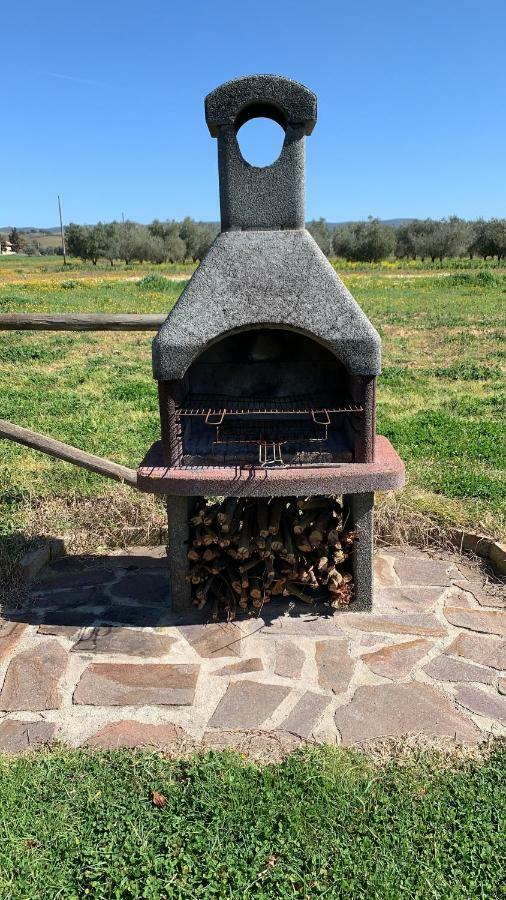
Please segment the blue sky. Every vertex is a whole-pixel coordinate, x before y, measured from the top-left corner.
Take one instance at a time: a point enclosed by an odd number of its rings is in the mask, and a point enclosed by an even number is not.
[[[506,73],[505,52],[506,5],[503,0],[446,0],[363,2],[279,0],[164,2],[160,0],[92,0],[72,2],[24,0],[11,6],[1,25],[3,158],[0,192],[0,224],[48,226],[57,224],[56,193],[61,192],[65,221],[92,222],[125,216],[142,222],[188,215],[205,220],[219,219],[216,144],[206,130],[202,103],[206,93],[229,78],[259,72],[282,74],[307,84],[318,95],[319,121],[307,144],[307,216],[339,221],[375,215],[380,217],[505,216]],[[253,162],[255,152],[271,147],[264,128],[243,147]]]

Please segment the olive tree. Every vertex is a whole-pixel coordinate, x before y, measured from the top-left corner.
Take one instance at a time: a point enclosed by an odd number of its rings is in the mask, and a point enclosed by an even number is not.
[[[313,220],[307,223],[307,229],[325,255],[329,256],[331,252],[331,242],[328,224],[324,218],[320,218],[319,220]]]

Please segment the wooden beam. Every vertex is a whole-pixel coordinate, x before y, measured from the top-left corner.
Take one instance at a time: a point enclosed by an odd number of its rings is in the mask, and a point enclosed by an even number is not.
[[[59,331],[156,331],[162,325],[166,318],[166,314],[59,314],[7,313],[0,315],[0,330],[36,330]]]
[[[69,462],[77,466],[118,481],[124,482],[137,488],[137,475],[136,471],[73,447],[69,445],[26,428],[20,427],[0,418],[0,436],[59,459]]]

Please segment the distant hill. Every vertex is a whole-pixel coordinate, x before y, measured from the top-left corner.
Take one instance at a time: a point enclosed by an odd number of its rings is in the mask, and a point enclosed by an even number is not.
[[[416,220],[413,218],[394,218],[396,219],[380,220],[381,224],[392,227],[398,227],[409,223]],[[360,221],[358,220],[352,220],[344,222],[328,222],[329,228],[332,230],[338,227],[342,227],[350,224],[354,221]]]
[[[59,233],[60,229],[59,226],[48,228],[37,228],[33,226],[15,226],[20,233],[37,235],[36,234],[44,235],[53,234]],[[0,233],[8,233],[12,231],[13,225],[7,226],[0,226]]]
[[[44,228],[38,228],[34,226],[16,226],[19,232],[26,234],[39,235],[51,235],[59,233],[59,226]],[[380,220],[382,224],[393,227],[397,227],[415,220],[412,218],[395,218],[397,219]],[[337,227],[341,227],[349,224],[353,221],[359,220],[349,220],[344,222],[328,222],[329,228],[332,230]],[[9,233],[14,226],[10,225],[8,226],[0,226],[0,233]],[[219,222],[204,222],[203,224],[211,225],[215,227],[219,227]]]

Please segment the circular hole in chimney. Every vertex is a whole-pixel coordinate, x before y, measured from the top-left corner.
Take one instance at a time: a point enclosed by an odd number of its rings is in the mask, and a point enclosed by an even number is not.
[[[250,165],[261,168],[271,165],[280,157],[285,135],[284,129],[276,122],[270,118],[262,117],[256,117],[247,121],[242,125],[237,133],[237,138],[242,156]]]

